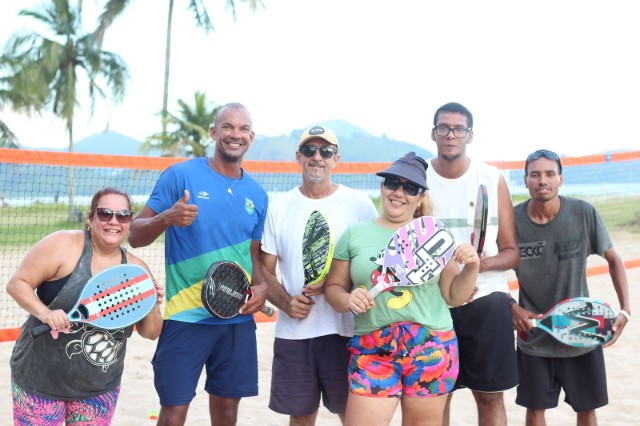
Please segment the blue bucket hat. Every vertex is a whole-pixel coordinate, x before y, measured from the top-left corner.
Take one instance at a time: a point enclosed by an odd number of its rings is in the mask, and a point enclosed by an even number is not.
[[[375,174],[382,177],[391,176],[395,176],[403,178],[415,184],[424,189],[428,190],[426,179],[426,171],[428,167],[428,163],[414,152],[409,152],[401,158],[397,160],[390,166],[387,168]]]

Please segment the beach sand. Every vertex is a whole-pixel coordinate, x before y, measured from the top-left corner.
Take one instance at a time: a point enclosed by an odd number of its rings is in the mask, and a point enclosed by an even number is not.
[[[626,328],[620,340],[613,346],[605,350],[610,404],[598,410],[599,425],[636,425],[640,416],[640,403],[637,398],[638,382],[640,378],[640,325],[637,318],[633,318]],[[160,408],[153,384],[153,374],[150,362],[157,342],[145,340],[135,334],[129,341],[121,392],[113,423],[118,426],[154,425],[156,421],[149,418],[150,412]],[[274,322],[258,322],[259,378],[260,396],[241,400],[238,421],[238,426],[260,425],[271,426],[288,425],[288,417],[275,413],[268,409],[274,329]],[[0,343],[0,425],[12,425],[12,405],[9,385],[10,379],[9,360],[14,342]],[[470,392],[465,390],[455,392],[452,407],[451,426],[477,425],[476,407]],[[203,388],[202,378],[190,408],[186,425],[209,425],[208,397]],[[617,298],[608,274],[589,278],[591,296],[607,301],[617,308]],[[549,426],[575,424],[575,414],[568,405],[562,402],[562,395],[558,408],[547,411],[547,422]],[[515,404],[515,388],[504,393],[509,425],[524,425],[525,409]],[[640,310],[640,299],[634,297],[633,291],[640,281],[640,268],[634,268],[627,271],[631,291],[632,309],[635,317]],[[340,425],[336,416],[321,407],[316,425]],[[392,422],[394,426],[401,425],[401,415],[399,407]]]

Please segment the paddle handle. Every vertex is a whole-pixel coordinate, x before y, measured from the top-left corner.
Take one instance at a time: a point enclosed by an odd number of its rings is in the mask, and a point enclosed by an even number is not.
[[[266,305],[261,309],[261,311],[262,313],[270,317],[271,317],[274,315],[275,311],[273,307]]]
[[[29,330],[29,334],[30,334],[32,338],[36,338],[42,335],[51,330],[50,326],[48,324],[44,323],[40,325],[35,327],[34,327]]]

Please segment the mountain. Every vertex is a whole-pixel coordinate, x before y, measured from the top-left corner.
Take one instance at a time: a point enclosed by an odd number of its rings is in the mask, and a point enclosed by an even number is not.
[[[313,124],[328,127],[336,133],[340,144],[341,162],[390,162],[396,160],[406,153],[412,151],[426,159],[435,156],[430,151],[409,143],[372,135],[366,131],[343,120],[336,119]],[[294,129],[289,135],[283,135],[272,137],[257,136],[247,154],[246,159],[255,160],[294,161],[299,139],[306,128]]]
[[[113,131],[105,131],[82,139],[74,144],[74,152],[82,153],[126,155],[135,156],[144,155],[139,152],[139,148],[142,144],[140,141]],[[159,154],[158,150],[155,155]]]
[[[142,142],[114,131],[104,131],[82,139],[74,143],[74,153],[81,153],[115,155],[124,155],[135,156],[144,155],[139,152]],[[58,149],[50,148],[37,148],[44,150],[66,152],[67,148]],[[158,150],[146,155],[156,156],[160,154]]]
[[[338,137],[340,144],[341,162],[392,162],[406,153],[412,151],[426,159],[434,156],[430,151],[409,143],[386,138],[373,136],[366,131],[343,120],[336,119],[322,122],[316,124],[328,127],[335,132]],[[246,160],[289,161],[295,161],[295,154],[299,138],[306,128],[292,130],[290,134],[271,137],[257,135],[246,156]],[[105,131],[80,140],[74,144],[74,152],[81,153],[116,155],[144,155],[139,152],[139,148],[142,144],[140,141],[113,131]],[[158,156],[160,151],[153,151],[147,155]],[[66,149],[45,149],[53,151],[66,151]]]

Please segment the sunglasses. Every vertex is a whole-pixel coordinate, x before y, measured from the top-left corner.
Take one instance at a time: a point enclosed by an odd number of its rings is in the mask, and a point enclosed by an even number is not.
[[[314,157],[317,150],[319,150],[322,158],[327,159],[332,158],[335,154],[337,152],[337,148],[329,146],[323,146],[319,147],[312,145],[306,145],[299,148],[299,152],[306,157]]]
[[[559,156],[555,152],[544,149],[541,149],[536,151],[532,153],[527,157],[526,162],[529,162],[534,161],[542,157],[549,159],[553,161],[557,161],[559,160]]]
[[[532,153],[526,158],[525,165],[525,174],[527,170],[530,163],[541,158],[546,158],[556,162],[558,166],[560,175],[562,172],[562,166],[560,158],[558,154],[552,151],[544,149],[536,151]]]
[[[384,177],[383,184],[384,188],[394,191],[398,189],[401,185],[405,194],[411,196],[415,196],[422,192],[423,188],[422,188],[415,184],[410,182],[401,182],[398,178]]]
[[[107,223],[115,216],[119,224],[123,224],[130,223],[132,220],[133,211],[124,209],[115,211],[108,208],[96,208],[96,215],[99,221],[103,223]]]

